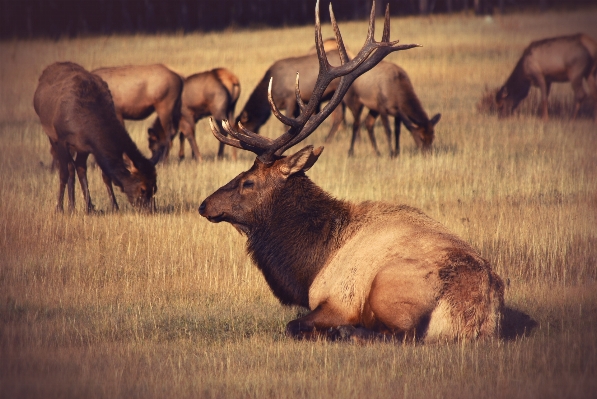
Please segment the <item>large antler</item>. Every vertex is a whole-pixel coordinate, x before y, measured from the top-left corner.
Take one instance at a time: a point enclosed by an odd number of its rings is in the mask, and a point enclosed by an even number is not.
[[[270,78],[268,93],[268,99],[273,113],[280,121],[289,127],[283,135],[274,140],[254,133],[246,129],[239,123],[239,130],[234,129],[228,121],[223,121],[223,126],[230,136],[224,136],[217,128],[211,118],[210,123],[213,133],[217,139],[226,144],[254,152],[263,163],[270,163],[281,157],[284,151],[308,137],[331,113],[340,103],[353,81],[362,74],[371,69],[390,53],[395,51],[404,50],[421,46],[417,44],[397,45],[398,41],[389,42],[390,21],[389,14],[389,4],[386,8],[383,37],[381,42],[376,42],[374,38],[375,24],[375,1],[373,2],[369,22],[368,34],[365,43],[354,59],[348,62],[348,56],[330,3],[329,9],[331,20],[336,37],[341,63],[339,67],[332,67],[328,61],[324,48],[319,15],[319,0],[317,0],[315,12],[315,38],[319,64],[319,73],[311,97],[306,105],[302,100],[300,94],[298,72],[296,80],[296,96],[301,112],[296,119],[287,117],[281,113],[275,104],[272,97],[272,82]],[[314,113],[317,109],[325,90],[332,81],[340,77],[339,85],[329,102],[319,113]]]

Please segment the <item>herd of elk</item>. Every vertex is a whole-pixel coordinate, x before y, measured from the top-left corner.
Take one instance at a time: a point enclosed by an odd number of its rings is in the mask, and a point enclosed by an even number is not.
[[[595,110],[594,119],[597,124],[597,41],[584,34],[580,33],[573,35],[550,38],[532,42],[524,51],[511,74],[505,83],[496,94],[496,103],[500,117],[509,116],[527,95],[531,86],[539,87],[541,94],[541,112],[543,119],[548,120],[548,105],[547,100],[552,82],[571,82],[575,99],[575,106],[573,114],[573,120],[577,115],[581,105],[587,94],[583,86],[583,80],[586,80],[595,101]]]
[[[230,71],[224,68],[217,68],[211,70],[194,74],[185,78],[182,94],[182,115],[179,126],[180,134],[180,143],[179,158],[184,159],[184,139],[188,140],[191,146],[193,159],[201,160],[201,156],[195,138],[195,125],[198,120],[211,115],[221,129],[221,120],[233,120],[236,103],[240,95],[240,83],[238,78]],[[158,115],[152,127],[154,133],[160,138],[163,134],[162,124]],[[222,158],[224,153],[224,143],[219,143],[218,158]]]
[[[296,98],[301,112],[296,119],[282,114],[273,98],[274,81],[269,84],[269,101],[273,114],[289,128],[277,139],[269,139],[250,131],[241,122],[237,128],[224,121],[228,135],[223,135],[212,122],[212,133],[222,142],[255,153],[257,157],[252,167],[235,178],[205,199],[199,207],[200,214],[212,222],[228,222],[247,237],[247,250],[276,296],[284,304],[299,305],[310,309],[311,313],[287,323],[286,334],[299,339],[319,337],[347,337],[359,341],[381,336],[420,340],[427,342],[494,337],[498,336],[504,301],[504,284],[488,263],[468,244],[417,209],[408,206],[369,201],[357,204],[335,199],[312,182],[305,174],[317,161],[323,149],[308,146],[291,155],[283,156],[286,150],[308,137],[339,104],[353,81],[360,75],[372,68],[391,52],[413,48],[415,44],[399,45],[395,42],[374,40],[375,1],[372,7],[367,38],[363,47],[349,62],[330,4],[330,16],[337,39],[341,64],[335,68],[330,65],[323,47],[317,1],[315,26],[319,69],[316,84],[307,104],[302,101],[298,74],[296,80]],[[320,112],[316,113],[332,82],[337,82],[333,96]],[[389,9],[386,8],[384,32],[389,32]]]
[[[171,141],[178,132],[178,127],[181,116],[181,97],[183,89],[183,79],[177,74],[161,64],[152,65],[134,65],[102,68],[91,71],[103,79],[107,83],[112,95],[117,116],[124,126],[124,120],[141,120],[148,117],[155,111],[162,127],[158,130],[149,128],[149,147],[152,153],[151,161],[155,164],[161,160],[168,157],[171,146]]]
[[[64,188],[68,185],[69,209],[74,211],[75,203],[74,192],[75,170],[78,176],[84,197],[86,211],[91,212],[94,208],[89,191],[87,177],[87,161],[89,154],[93,154],[99,166],[111,200],[113,209],[118,209],[112,186],[112,182],[122,189],[132,205],[152,209],[154,205],[154,195],[157,190],[156,181],[156,171],[154,165],[140,153],[117,116],[111,94],[107,85],[99,76],[87,71],[77,64],[66,62],[49,65],[42,73],[34,96],[34,107],[42,126],[50,141],[53,154],[59,165],[60,183],[56,210],[63,211]]]
[[[202,159],[195,138],[195,123],[209,115],[211,130],[220,143],[218,158],[223,156],[224,144],[256,154],[253,166],[207,197],[198,208],[200,214],[211,222],[228,222],[247,238],[247,251],[282,304],[307,307],[311,312],[286,324],[286,334],[297,339],[338,338],[360,341],[387,337],[428,342],[498,337],[504,309],[504,283],[474,248],[418,209],[409,206],[370,201],[355,203],[336,199],[313,183],[306,174],[322,154],[323,147],[307,146],[291,155],[283,153],[312,134],[332,112],[334,121],[325,141],[330,141],[344,118],[343,106],[350,108],[354,119],[349,155],[353,153],[363,107],[370,110],[365,122],[375,153],[379,154],[372,126],[380,115],[387,136],[391,157],[399,155],[400,123],[404,124],[421,150],[428,151],[434,139],[434,128],[442,115],[427,116],[404,69],[383,59],[390,53],[420,46],[390,41],[389,6],[386,10],[382,41],[375,41],[375,1],[372,5],[366,42],[356,55],[347,52],[330,4],[330,16],[336,38],[322,40],[318,0],[315,13],[315,48],[306,55],[279,60],[270,67],[235,120],[234,110],[241,91],[238,77],[222,67],[184,78],[160,64],[103,68],[90,72],[72,62],[54,63],[41,73],[33,104],[60,170],[57,210],[63,213],[64,191],[68,187],[69,211],[75,210],[75,171],[81,185],[87,213],[94,210],[87,182],[87,159],[92,153],[101,170],[113,209],[118,209],[112,183],[120,188],[134,207],[154,210],[157,187],[155,164],[168,156],[173,139],[180,130],[180,158],[184,158],[184,139],[189,140],[194,158]],[[532,84],[540,88],[542,117],[548,119],[547,99],[552,82],[570,81],[575,92],[574,118],[587,94],[582,86],[585,79],[597,103],[597,42],[583,33],[533,42],[526,48],[510,77],[494,97],[501,116],[509,115],[527,95]],[[124,119],[143,120],[155,111],[158,117],[148,130],[151,161],[143,156],[124,127]],[[288,128],[275,140],[257,134],[272,113]],[[395,148],[392,144],[389,116],[395,117]]]

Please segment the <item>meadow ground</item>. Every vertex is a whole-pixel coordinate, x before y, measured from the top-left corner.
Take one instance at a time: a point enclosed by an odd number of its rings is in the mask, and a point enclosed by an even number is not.
[[[355,158],[347,158],[349,127],[342,129],[309,174],[316,183],[339,198],[351,200],[384,200],[417,206],[476,246],[508,284],[506,295],[508,335],[503,339],[486,342],[434,345],[373,344],[362,346],[339,342],[295,342],[283,336],[284,327],[301,309],[281,307],[244,251],[244,239],[231,226],[210,224],[198,215],[197,207],[205,197],[252,164],[253,155],[241,153],[238,160],[215,161],[216,144],[204,120],[197,125],[197,136],[205,161],[197,165],[188,158],[179,164],[176,145],[169,163],[158,166],[157,214],[135,214],[121,192],[117,193],[122,212],[84,215],[79,193],[75,215],[54,213],[58,176],[50,171],[49,145],[32,107],[33,92],[43,68],[54,61],[74,61],[89,69],[108,65],[162,63],[185,75],[219,66],[227,67],[239,76],[243,88],[237,112],[273,60],[304,53],[313,43],[313,27],[182,35],[96,37],[58,40],[10,41],[0,42],[0,291],[0,398],[89,398],[350,397],[499,398],[595,397],[597,388],[597,128],[587,114],[571,122],[572,92],[568,83],[553,86],[551,120],[546,123],[536,117],[537,99],[535,90],[513,118],[499,121],[495,115],[478,112],[476,106],[487,88],[492,89],[505,81],[525,46],[534,39],[583,31],[597,39],[597,8],[566,12],[530,13],[482,18],[466,15],[392,19],[392,37],[425,46],[387,57],[406,69],[428,114],[441,113],[433,156],[423,157],[415,151],[413,139],[403,133],[400,158],[374,157],[366,139],[358,142]],[[348,47],[358,49],[366,34],[366,22],[348,22],[339,24]],[[92,196],[97,209],[108,210],[108,201],[98,168],[89,170]],[[146,120],[126,124],[130,134],[147,156]],[[283,130],[277,120],[270,120],[261,133],[272,137]],[[330,125],[326,122],[306,143],[321,144]],[[385,143],[380,126],[376,127],[381,148]],[[331,35],[329,24],[324,27],[324,35]]]

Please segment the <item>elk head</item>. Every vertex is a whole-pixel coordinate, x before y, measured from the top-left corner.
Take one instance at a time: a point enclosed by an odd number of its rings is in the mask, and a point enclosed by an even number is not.
[[[404,124],[410,132],[414,139],[417,147],[421,149],[423,153],[429,153],[434,139],[434,128],[441,118],[441,114],[438,113],[425,123],[418,125],[409,120],[408,117],[404,116],[401,118]]]
[[[325,51],[321,31],[319,13],[319,1],[317,1],[315,12],[315,38],[319,63],[319,71],[313,94],[306,105],[301,99],[298,73],[296,79],[296,98],[301,114],[296,118],[291,118],[282,114],[276,106],[272,97],[272,81],[270,80],[268,91],[268,98],[272,112],[280,121],[289,127],[280,137],[273,139],[258,135],[244,127],[242,122],[238,123],[238,130],[226,121],[222,122],[224,128],[228,133],[228,137],[221,134],[214,121],[210,119],[212,132],[218,140],[226,144],[253,152],[258,156],[252,168],[237,177],[205,199],[199,208],[199,213],[212,222],[227,221],[243,233],[248,234],[258,219],[259,213],[268,206],[270,198],[284,188],[285,184],[291,177],[301,175],[315,163],[323,150],[323,147],[315,149],[310,145],[290,156],[282,155],[286,150],[308,137],[331,113],[339,104],[352,83],[356,78],[376,65],[391,52],[419,47],[417,44],[397,45],[398,41],[389,42],[389,6],[386,9],[383,40],[379,42],[374,41],[375,11],[375,2],[373,2],[370,16],[368,34],[364,45],[355,57],[350,61],[330,4],[330,14],[342,65],[333,68],[328,61]],[[335,78],[340,78],[339,86],[328,103],[320,112],[316,113],[326,88]]]
[[[171,140],[168,139],[159,119],[156,119],[152,127],[148,128],[148,140],[149,148],[152,154],[150,161],[155,165],[160,161],[164,159],[168,156],[169,151],[171,147]]]
[[[508,91],[506,86],[503,86],[496,94],[495,98],[495,102],[497,109],[499,117],[505,117],[510,116],[514,107],[514,102],[512,97],[508,96]]]
[[[155,207],[155,202],[154,195],[157,191],[156,176],[155,169],[152,164],[147,164],[145,170],[140,171],[126,153],[123,153],[123,158],[124,164],[129,174],[126,178],[126,181],[120,186],[122,190],[126,195],[130,203],[135,207],[146,209],[153,211]]]

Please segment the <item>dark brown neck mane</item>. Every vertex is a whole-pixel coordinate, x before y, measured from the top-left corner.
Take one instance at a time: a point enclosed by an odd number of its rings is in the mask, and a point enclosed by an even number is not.
[[[308,307],[308,294],[309,288],[315,277],[324,265],[329,256],[335,252],[346,238],[341,234],[350,221],[349,205],[343,201],[335,199],[318,187],[302,172],[287,179],[285,186],[277,191],[265,207],[256,211],[256,227],[252,228],[248,235],[247,249],[253,260],[263,273],[274,294],[284,304],[292,304]]]
[[[529,78],[525,76],[524,69],[524,61],[529,52],[528,48],[519,60],[516,66],[504,85],[507,91],[507,97],[510,97],[514,103],[514,109],[528,94],[531,86],[531,82]]]
[[[271,114],[271,109],[267,98],[268,94],[268,87],[271,74],[270,70],[268,70],[265,75],[253,91],[240,114],[241,116],[244,112],[248,118],[248,122],[243,124],[257,134],[259,129],[269,118]],[[236,122],[240,121],[240,115],[236,121]]]

